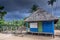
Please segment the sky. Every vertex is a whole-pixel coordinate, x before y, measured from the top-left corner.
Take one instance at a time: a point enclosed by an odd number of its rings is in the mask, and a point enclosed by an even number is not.
[[[47,0],[0,0],[0,5],[5,7],[5,9],[3,10],[7,11],[7,13],[4,17],[4,20],[19,20],[29,16],[31,13],[29,13],[30,9],[31,9],[32,5],[36,4],[37,5],[41,8],[42,8],[48,12],[51,13],[52,9],[50,5],[49,6],[47,2],[49,1]],[[53,15],[59,17],[60,17],[60,0],[56,0],[56,1],[53,6]]]

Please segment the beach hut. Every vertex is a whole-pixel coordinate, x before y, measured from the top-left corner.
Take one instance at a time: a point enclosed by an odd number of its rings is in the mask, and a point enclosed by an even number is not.
[[[49,13],[42,9],[38,9],[38,10],[32,13],[29,17],[25,19],[27,32],[36,33],[42,33],[49,34],[53,34],[54,36],[54,24],[56,24],[58,20],[58,18],[54,16],[50,13]]]

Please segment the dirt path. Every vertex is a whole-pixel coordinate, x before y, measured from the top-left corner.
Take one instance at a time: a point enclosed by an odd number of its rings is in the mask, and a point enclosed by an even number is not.
[[[60,37],[60,30],[55,30],[55,35],[59,35]]]
[[[0,33],[0,40],[60,40],[60,37],[59,36],[55,36],[55,38],[50,37],[48,36],[44,36],[32,35],[24,35],[22,38],[20,34],[20,36],[16,36],[11,34],[4,34]],[[57,33],[54,34],[60,33],[60,31],[56,30]]]

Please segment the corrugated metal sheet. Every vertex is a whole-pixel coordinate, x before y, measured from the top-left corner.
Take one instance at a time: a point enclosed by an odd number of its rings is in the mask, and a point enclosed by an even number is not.
[[[43,32],[55,33],[54,32],[54,21],[44,21],[43,24]]]

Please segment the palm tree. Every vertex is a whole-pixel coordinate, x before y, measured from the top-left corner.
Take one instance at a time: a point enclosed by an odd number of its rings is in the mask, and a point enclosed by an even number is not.
[[[53,14],[53,5],[55,1],[56,3],[56,0],[49,0],[48,3],[48,5],[51,5],[52,9],[52,16]],[[53,36],[54,38],[54,33]]]
[[[37,5],[33,5],[31,9],[31,12],[33,12],[37,10],[38,8],[38,6]]]
[[[56,0],[49,0],[48,3],[48,5],[51,5],[52,9],[52,16],[53,14],[53,5],[55,1],[56,3]]]
[[[49,5],[53,6],[54,2],[56,2],[56,0],[49,0],[48,2],[48,6]]]
[[[8,12],[4,11],[4,7],[2,6],[0,6],[0,20],[2,20],[5,14],[8,14],[6,13]]]

